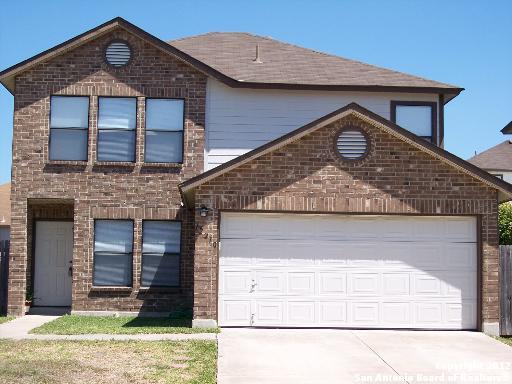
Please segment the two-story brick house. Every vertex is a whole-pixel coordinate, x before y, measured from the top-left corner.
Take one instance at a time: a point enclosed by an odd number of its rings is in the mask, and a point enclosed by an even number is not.
[[[23,315],[26,295],[32,296],[34,306],[70,306],[73,313],[164,313],[193,309],[194,325],[476,329],[496,333],[499,318],[497,204],[511,197],[512,186],[444,150],[444,105],[461,92],[460,88],[301,48],[262,37],[240,33],[214,33],[165,42],[118,17],[0,73],[0,81],[15,97],[13,144],[11,243],[8,309],[12,315]]]

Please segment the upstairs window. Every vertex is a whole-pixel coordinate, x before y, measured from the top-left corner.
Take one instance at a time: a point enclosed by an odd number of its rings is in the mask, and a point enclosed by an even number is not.
[[[50,107],[50,129],[49,156],[50,160],[83,161],[87,161],[89,114],[89,98],[80,96],[52,96]]]
[[[180,257],[181,251],[181,222],[177,221],[143,221],[143,228],[142,263],[142,278],[141,285],[144,287],[171,287],[179,286]]]
[[[129,220],[96,220],[94,231],[94,253],[93,286],[120,286],[127,287],[132,285],[133,239],[133,222]]]
[[[99,105],[98,118],[98,142],[97,157],[98,161],[125,162],[135,162],[136,120],[137,98],[107,97],[99,97],[98,101]]]
[[[436,134],[437,118],[437,112],[436,103],[425,102],[424,102],[391,101],[391,120],[400,126],[432,143],[437,144]]]
[[[146,99],[145,161],[146,163],[181,163],[183,160],[183,139],[184,117],[184,101],[177,99],[156,99]]]

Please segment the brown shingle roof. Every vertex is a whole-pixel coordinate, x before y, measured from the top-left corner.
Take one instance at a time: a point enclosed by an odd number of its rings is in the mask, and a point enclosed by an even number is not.
[[[233,32],[215,32],[174,40],[168,43],[229,77],[241,82],[276,84],[280,83],[308,85],[341,86],[419,87],[428,87],[461,90],[455,86],[414,76],[348,59],[304,48],[272,39],[247,33]],[[262,63],[255,63],[256,51],[257,45]]]
[[[14,94],[15,77],[34,66],[51,59],[116,29],[121,28],[141,37],[159,49],[179,59],[206,74],[215,78],[231,87],[238,88],[311,89],[321,89],[351,91],[367,91],[433,93],[445,94],[446,103],[461,92],[463,88],[389,70],[327,54],[314,51],[267,38],[245,33],[211,33],[177,40],[167,43],[123,19],[117,17],[111,20],[0,72],[0,81],[10,92]],[[262,64],[253,63],[257,43],[261,49]]]
[[[10,226],[11,218],[10,190],[10,183],[5,183],[7,184],[0,185],[0,226]]]
[[[489,170],[493,170],[512,171],[512,145],[511,141],[507,140],[481,153],[476,155],[467,161],[483,169]]]

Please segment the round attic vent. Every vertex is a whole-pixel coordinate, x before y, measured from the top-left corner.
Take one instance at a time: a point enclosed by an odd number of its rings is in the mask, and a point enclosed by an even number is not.
[[[114,67],[121,67],[127,65],[130,60],[131,56],[131,50],[129,46],[126,42],[122,41],[112,41],[106,49],[105,56],[108,63]]]
[[[361,159],[366,156],[369,147],[368,140],[367,136],[359,129],[355,128],[348,128],[341,131],[337,138],[336,143],[336,149],[341,157],[347,160],[357,160]]]

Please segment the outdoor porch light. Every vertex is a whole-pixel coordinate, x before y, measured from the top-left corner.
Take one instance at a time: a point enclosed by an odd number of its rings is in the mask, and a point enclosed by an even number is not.
[[[205,205],[201,205],[199,209],[200,213],[201,218],[202,217],[206,217],[208,213],[209,210]]]

